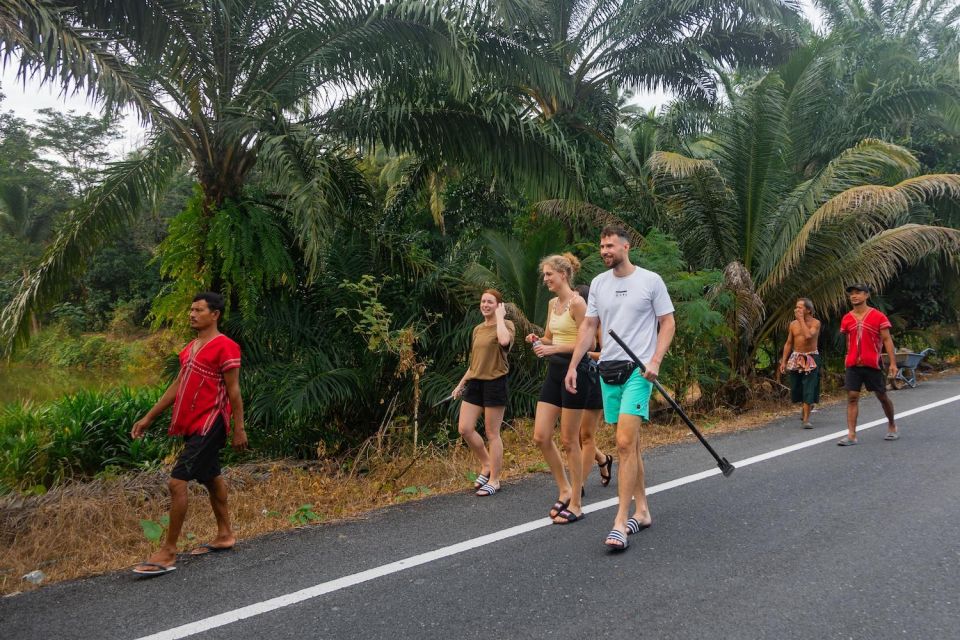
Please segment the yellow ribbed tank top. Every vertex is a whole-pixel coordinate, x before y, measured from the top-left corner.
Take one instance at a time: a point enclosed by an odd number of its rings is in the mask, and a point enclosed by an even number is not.
[[[552,344],[557,345],[568,345],[575,344],[578,330],[576,323],[569,310],[569,306],[562,314],[558,315],[553,311],[557,301],[550,307],[548,324],[552,335]]]

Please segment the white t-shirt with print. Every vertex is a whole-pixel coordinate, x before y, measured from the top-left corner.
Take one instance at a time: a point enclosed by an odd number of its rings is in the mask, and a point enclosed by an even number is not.
[[[599,318],[603,334],[600,361],[630,360],[617,342],[606,333],[612,328],[645,365],[656,352],[657,330],[657,317],[672,313],[674,309],[663,279],[656,273],[636,266],[633,273],[624,277],[616,277],[611,269],[595,277],[590,286],[586,316]]]

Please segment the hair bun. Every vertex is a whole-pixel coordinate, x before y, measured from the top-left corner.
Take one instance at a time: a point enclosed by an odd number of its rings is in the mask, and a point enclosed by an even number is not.
[[[565,252],[562,257],[566,258],[570,263],[572,268],[573,273],[578,273],[580,269],[581,265],[579,259],[575,255],[570,252]]]

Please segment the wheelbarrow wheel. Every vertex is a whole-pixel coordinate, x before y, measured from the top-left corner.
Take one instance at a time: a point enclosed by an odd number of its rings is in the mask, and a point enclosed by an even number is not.
[[[910,372],[910,376],[908,379],[904,374],[905,381],[907,385],[911,388],[916,388],[918,383],[916,377],[916,370],[911,368]]]

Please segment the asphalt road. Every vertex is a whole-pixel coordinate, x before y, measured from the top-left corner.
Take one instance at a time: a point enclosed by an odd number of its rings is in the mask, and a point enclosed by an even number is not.
[[[62,584],[0,600],[0,638],[141,638],[146,636],[236,640],[247,638],[471,639],[550,638],[863,638],[960,639],[960,543],[956,526],[960,512],[960,376],[924,382],[916,389],[892,393],[898,413],[957,396],[957,400],[899,419],[902,439],[884,443],[882,425],[862,432],[860,446],[840,449],[829,440],[741,466],[731,478],[689,476],[717,468],[696,441],[657,449],[645,455],[655,526],[631,538],[631,547],[622,554],[607,553],[602,542],[612,522],[614,488],[600,488],[595,470],[587,486],[587,503],[595,506],[583,522],[567,526],[547,525],[543,517],[556,495],[546,474],[507,485],[492,499],[479,499],[466,492],[382,510],[361,520],[314,527],[244,542],[232,553],[180,559],[176,573],[145,580],[124,572]],[[759,430],[710,438],[715,447],[733,463],[842,431],[844,405],[829,406],[813,415],[817,429],[805,432],[796,418],[779,420]],[[870,396],[861,403],[861,425],[882,417],[878,403]],[[179,634],[160,633],[183,626]]]

